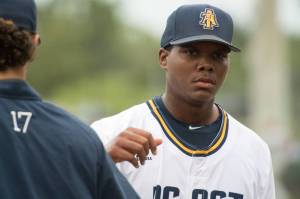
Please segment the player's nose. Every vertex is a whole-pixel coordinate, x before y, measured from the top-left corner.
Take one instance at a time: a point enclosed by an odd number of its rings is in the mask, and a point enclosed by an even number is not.
[[[213,64],[209,63],[197,63],[196,69],[198,70],[196,71],[200,71],[213,72],[214,71],[214,67]]]
[[[212,62],[212,61],[209,56],[203,55],[201,57],[200,55],[196,61],[196,67],[197,71],[205,71],[210,72],[214,71],[214,66]]]

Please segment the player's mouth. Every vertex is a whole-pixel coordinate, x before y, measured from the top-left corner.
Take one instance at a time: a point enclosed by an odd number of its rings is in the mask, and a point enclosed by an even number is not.
[[[203,89],[210,89],[214,87],[215,87],[216,83],[216,81],[214,79],[210,78],[200,77],[202,78],[196,78],[192,81],[194,85],[198,88]]]

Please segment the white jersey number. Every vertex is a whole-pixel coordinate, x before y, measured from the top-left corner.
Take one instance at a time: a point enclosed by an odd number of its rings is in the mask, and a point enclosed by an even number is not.
[[[20,112],[12,111],[11,110],[11,114],[13,122],[14,131],[17,132],[21,132],[25,134],[27,131],[30,122],[31,116],[32,118],[32,113],[30,112],[24,112],[18,111]],[[17,121],[19,121],[24,117],[26,117],[25,120],[23,127],[20,127],[18,123],[20,123]]]

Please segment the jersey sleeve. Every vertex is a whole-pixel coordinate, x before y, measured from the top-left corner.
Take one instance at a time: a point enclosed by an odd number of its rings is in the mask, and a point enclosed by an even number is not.
[[[123,131],[130,126],[131,122],[130,121],[131,115],[134,114],[130,111],[124,111],[115,115],[98,120],[91,124],[91,126],[97,134],[100,139],[106,148],[109,144],[109,143]]]
[[[95,122],[91,124],[91,126],[97,134],[100,139],[104,145],[105,146],[107,146],[110,141],[112,141],[116,135],[115,130],[114,132],[112,127],[113,127],[112,123],[113,121],[107,119],[103,119]]]
[[[262,178],[262,182],[260,187],[261,189],[260,193],[261,199],[274,199],[276,198],[275,193],[275,187],[273,171],[271,156],[269,148],[267,148],[268,153],[266,154],[268,155],[265,161],[266,161],[268,166],[267,166],[265,171],[264,173],[264,177]]]
[[[97,185],[98,195],[97,199],[108,198],[129,199],[133,199],[140,198],[126,179],[118,170],[115,165],[105,151],[103,146],[101,142],[99,141],[100,142],[99,153],[101,153],[97,156],[99,157],[97,169],[98,169],[97,174]]]
[[[146,103],[142,103],[142,104],[135,105],[131,107],[130,108],[116,114],[96,121],[91,124],[92,130],[93,128],[96,132],[98,136],[106,148],[109,145],[112,140],[129,127],[136,127],[139,122],[143,122],[143,117],[145,116],[145,112],[150,112]]]

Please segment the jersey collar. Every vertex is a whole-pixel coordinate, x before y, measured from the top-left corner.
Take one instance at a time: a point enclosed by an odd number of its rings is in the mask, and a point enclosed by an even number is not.
[[[17,99],[26,100],[36,100],[40,101],[42,100],[38,93],[27,83],[25,81],[16,79],[11,79],[7,80],[0,80],[0,97]]]
[[[164,119],[157,105],[153,99],[147,101],[147,104],[150,110],[160,125],[167,138],[179,149],[184,153],[189,156],[201,156],[203,157],[208,156],[215,153],[216,152],[222,147],[226,140],[228,132],[229,125],[228,116],[224,109],[221,109],[223,115],[223,119],[222,123],[218,136],[210,146],[210,147],[204,150],[196,150],[187,145],[177,138],[176,135],[169,126],[167,122]]]

